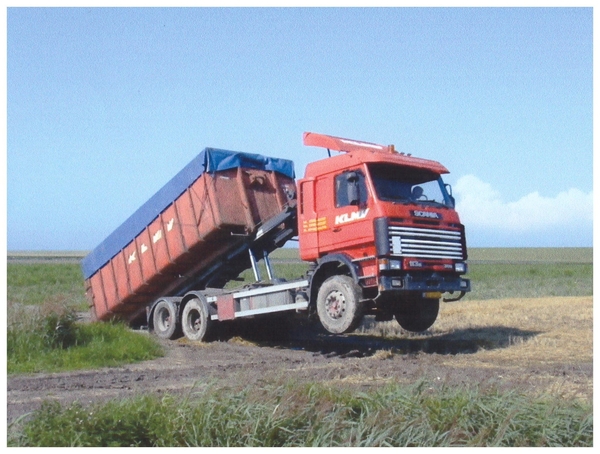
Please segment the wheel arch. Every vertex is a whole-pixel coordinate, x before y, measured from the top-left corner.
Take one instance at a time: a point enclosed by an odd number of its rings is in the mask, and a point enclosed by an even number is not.
[[[183,308],[190,300],[195,299],[205,300],[207,298],[206,297],[202,292],[198,291],[191,291],[187,293],[186,293],[181,300],[180,307],[182,311],[184,309]]]
[[[317,265],[311,276],[309,287],[311,305],[316,305],[317,295],[320,287],[329,277],[337,275],[346,275],[352,278],[357,285],[359,285],[358,272],[357,267],[352,261],[350,257],[343,253],[327,255],[317,261]]]
[[[198,299],[202,301],[207,302],[207,296],[204,292],[200,291],[195,291],[195,290],[187,293],[181,298],[181,302],[179,306],[179,310],[180,318],[187,303],[194,299]],[[216,303],[207,303],[209,311],[209,315],[213,315],[217,313]]]

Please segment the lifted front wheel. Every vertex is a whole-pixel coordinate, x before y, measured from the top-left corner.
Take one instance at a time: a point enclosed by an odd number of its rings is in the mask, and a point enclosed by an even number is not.
[[[439,312],[439,299],[416,298],[401,302],[402,306],[396,310],[394,316],[401,327],[407,331],[416,332],[421,332],[427,330],[434,324]]]

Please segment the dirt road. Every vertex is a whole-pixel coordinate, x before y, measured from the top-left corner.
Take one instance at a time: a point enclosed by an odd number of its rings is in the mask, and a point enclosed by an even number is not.
[[[166,354],[163,358],[118,368],[63,373],[8,376],[7,415],[8,423],[40,407],[43,400],[53,399],[66,404],[76,401],[86,404],[108,399],[130,397],[140,393],[160,393],[185,394],[209,385],[234,389],[277,381],[320,382],[332,387],[354,386],[359,388],[376,387],[389,382],[412,383],[425,379],[430,387],[446,385],[477,385],[481,387],[518,388],[525,391],[561,393],[568,397],[592,398],[592,361],[573,360],[568,354],[561,360],[520,360],[518,356],[524,343],[535,339],[541,331],[531,331],[503,326],[489,326],[476,329],[463,328],[389,340],[360,333],[338,337],[319,334],[294,336],[284,341],[256,342],[234,335],[223,340],[204,344],[184,340],[163,342]],[[522,339],[516,345],[514,338]],[[506,355],[513,348],[514,354]]]

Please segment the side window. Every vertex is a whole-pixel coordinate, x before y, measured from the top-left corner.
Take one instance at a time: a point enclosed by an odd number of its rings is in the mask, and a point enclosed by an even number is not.
[[[347,171],[335,177],[336,208],[352,205],[362,206],[366,204],[368,196],[366,187],[364,174],[359,171]]]

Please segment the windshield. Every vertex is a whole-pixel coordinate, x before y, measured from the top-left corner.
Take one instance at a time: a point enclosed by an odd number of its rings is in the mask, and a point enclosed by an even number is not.
[[[398,203],[410,203],[436,205],[446,206],[450,207],[453,205],[440,176],[430,171],[386,164],[371,164],[369,167],[371,178],[378,198],[383,201],[388,201]]]

